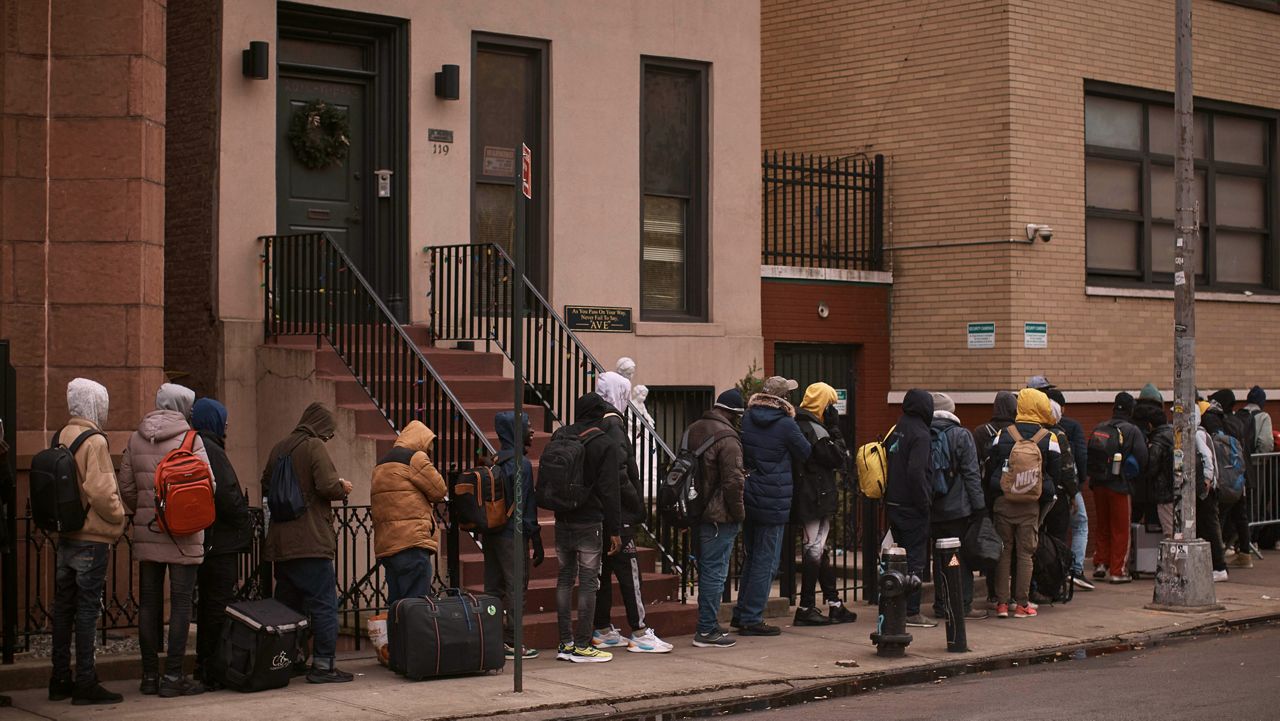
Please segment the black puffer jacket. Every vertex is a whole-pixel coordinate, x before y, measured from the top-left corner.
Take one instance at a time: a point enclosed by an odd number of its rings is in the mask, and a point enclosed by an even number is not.
[[[933,417],[934,403],[930,393],[920,389],[913,389],[907,392],[903,402],[903,414],[885,444],[887,455],[887,475],[884,499],[887,504],[910,508],[927,517],[932,504],[931,471],[931,438],[930,425]]]
[[[642,485],[635,457],[635,445],[621,416],[611,408],[601,422],[601,427],[619,444],[619,473],[618,477],[620,497],[620,522],[625,525],[634,525],[642,522],[645,518]]]
[[[205,556],[211,556],[249,551],[252,532],[247,498],[243,492],[234,469],[224,448],[225,438],[203,430],[198,433],[204,442],[215,484],[216,522],[206,530],[204,537]]]
[[[580,433],[590,427],[596,427],[606,432],[588,440],[586,444],[583,470],[585,483],[593,488],[592,496],[580,507],[570,512],[556,512],[555,516],[558,523],[584,524],[589,523],[602,523],[605,536],[617,536],[621,521],[619,470],[622,462],[621,450],[616,440],[609,435],[606,427],[605,414],[613,411],[613,407],[598,394],[590,391],[575,402],[575,427]]]
[[[810,411],[799,409],[795,419],[806,439],[812,447],[812,452],[807,460],[792,459],[794,481],[792,515],[793,521],[802,522],[831,518],[837,510],[837,485],[836,472],[846,466],[847,458],[842,449],[844,444],[837,443],[838,434],[832,432]]]

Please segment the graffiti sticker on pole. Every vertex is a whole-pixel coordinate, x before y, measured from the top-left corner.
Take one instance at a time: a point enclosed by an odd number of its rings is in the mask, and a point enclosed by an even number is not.
[[[531,180],[531,169],[532,159],[530,147],[522,143],[522,191],[525,198],[532,199]]]

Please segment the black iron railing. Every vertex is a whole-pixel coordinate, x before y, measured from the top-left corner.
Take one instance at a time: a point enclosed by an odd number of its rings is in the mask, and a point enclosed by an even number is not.
[[[0,340],[0,426],[4,427],[0,435],[0,661],[6,664],[13,663],[18,633],[18,610],[17,601],[18,567],[17,561],[16,432],[19,424],[16,415],[17,400],[15,371],[10,360],[10,344],[8,340]]]
[[[883,252],[884,159],[882,155],[826,156],[765,150],[762,165],[762,264],[849,270],[879,271],[884,269]]]

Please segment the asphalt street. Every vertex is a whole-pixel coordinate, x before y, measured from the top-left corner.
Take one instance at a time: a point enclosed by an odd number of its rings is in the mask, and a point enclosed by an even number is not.
[[[1259,720],[1280,718],[1280,624],[1206,637],[1168,641],[1157,645],[1081,659],[955,677],[931,684],[915,685],[735,716],[745,720],[801,718],[809,720],[908,721],[934,719],[987,721],[991,719],[1048,720],[1202,721],[1206,719]]]

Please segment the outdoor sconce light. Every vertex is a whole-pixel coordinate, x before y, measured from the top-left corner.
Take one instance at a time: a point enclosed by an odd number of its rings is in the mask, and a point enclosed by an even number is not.
[[[440,71],[435,73],[435,95],[439,98],[446,100],[458,100],[460,96],[460,66],[453,64],[445,64]]]
[[[251,41],[248,49],[242,50],[242,72],[245,77],[253,79],[267,79],[269,75],[269,43],[265,41]]]

